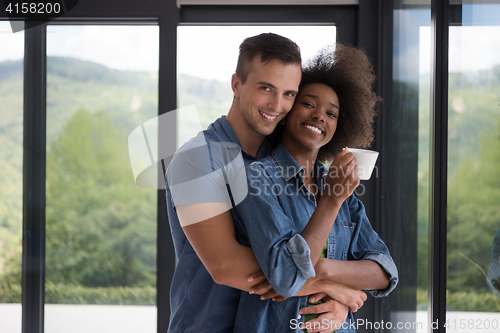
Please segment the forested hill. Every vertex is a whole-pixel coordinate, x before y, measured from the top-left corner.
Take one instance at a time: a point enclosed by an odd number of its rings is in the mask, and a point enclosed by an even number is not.
[[[145,84],[149,84],[154,88],[154,81],[150,79],[150,75],[145,72],[124,71],[109,68],[103,65],[87,61],[72,58],[62,57],[48,57],[47,62],[47,72],[48,76],[52,75],[70,79],[77,82],[100,82],[106,84],[119,84],[135,86],[140,86]],[[23,64],[22,60],[12,61],[0,62],[0,82],[12,79],[22,74]]]
[[[143,115],[157,115],[158,89],[158,77],[156,73],[141,72],[112,69],[96,63],[67,57],[49,57],[47,59],[47,134],[49,140],[54,138],[60,130],[62,125],[76,110],[75,105],[91,112],[98,110],[105,110],[113,115],[116,124],[120,124],[131,130],[140,124]],[[232,97],[229,80],[225,83],[218,81],[201,79],[186,75],[180,73],[177,86],[179,101],[179,107],[191,104],[195,104],[199,110],[203,111],[207,124],[222,114],[227,113]],[[23,65],[22,60],[0,62],[0,96],[2,116],[0,127],[2,134],[6,134],[6,126],[10,127],[15,123],[20,125],[22,117]]]

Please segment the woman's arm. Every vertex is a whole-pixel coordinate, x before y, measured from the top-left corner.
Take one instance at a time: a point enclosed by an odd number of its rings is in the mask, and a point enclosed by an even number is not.
[[[347,149],[336,155],[334,160],[330,166],[326,181],[325,188],[316,208],[308,223],[300,234],[304,238],[308,245],[311,252],[310,256],[313,266],[315,266],[322,252],[329,233],[343,203],[353,192],[360,182],[357,167],[357,162],[352,153]]]
[[[241,245],[236,241],[234,224],[230,213],[227,211],[215,217],[202,222],[190,225],[183,228],[186,235],[200,259],[209,272],[216,283],[247,291],[252,291],[258,295],[266,294],[265,298],[275,297],[275,292],[270,290],[270,284],[261,283],[267,280],[263,274],[251,248]],[[315,268],[317,276],[308,280],[296,296],[308,295],[323,291],[330,290],[331,296],[336,299],[333,293],[340,290],[332,287],[336,284],[342,284],[355,289],[386,289],[389,283],[386,272],[376,263],[370,260],[352,261],[351,262],[320,258]],[[188,207],[193,205],[179,205],[177,209],[180,219],[187,210],[199,209],[203,207]]]
[[[322,258],[320,258],[316,267],[316,277],[308,279],[301,290],[295,296],[311,295],[320,292],[324,292],[333,298],[339,300],[335,293],[341,291],[338,286],[345,286],[349,290],[383,290],[388,288],[390,284],[387,272],[375,262],[370,260],[348,261],[344,261]],[[274,294],[265,292],[268,287],[265,280],[253,288],[256,294],[262,294],[264,299],[274,298]],[[264,277],[262,271],[250,276],[251,280],[262,280]]]
[[[289,196],[301,195],[297,193],[287,193],[287,183],[272,172],[283,172],[275,165],[258,163],[248,166],[246,170],[249,187],[247,198],[234,208],[233,216],[237,226],[247,238],[248,244],[253,250],[263,272],[275,291],[286,297],[290,297],[296,294],[302,287],[307,279],[315,276],[314,265],[318,260],[327,238],[342,204],[360,182],[356,170],[356,162],[352,154],[346,150],[337,156],[336,163],[330,167],[336,170],[328,178],[328,188],[333,190],[325,191],[312,215],[306,223],[299,223],[286,214],[283,200],[294,200]],[[281,193],[276,196],[275,192],[276,188],[281,189]]]
[[[358,289],[369,290],[383,290],[388,288],[390,284],[389,276],[385,270],[377,263],[371,260],[354,260],[346,261],[322,258],[320,258],[315,268],[316,270],[317,278],[324,279]]]
[[[308,295],[323,291],[323,290],[316,291],[318,286],[329,285],[342,285],[348,288],[359,290],[381,290],[389,288],[389,281],[388,274],[376,262],[369,260],[345,261],[321,258],[315,268],[317,274],[315,278],[309,279],[301,290],[296,296]],[[319,285],[316,281],[320,281]]]

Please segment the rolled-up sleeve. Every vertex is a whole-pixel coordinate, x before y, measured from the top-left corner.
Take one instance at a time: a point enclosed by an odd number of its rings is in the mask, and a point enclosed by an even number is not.
[[[389,287],[383,290],[365,290],[375,297],[385,297],[396,288],[399,280],[398,270],[394,262],[386,245],[379,236],[373,229],[368,219],[362,202],[353,195],[349,199],[349,208],[352,221],[356,223],[356,229],[351,244],[348,256],[348,260],[358,260],[365,259],[377,262],[385,271],[388,275],[390,284]]]
[[[388,274],[390,283],[388,288],[381,290],[366,290],[374,297],[384,297],[386,296],[395,289],[399,281],[397,268],[391,256],[383,253],[374,253],[370,252],[361,258],[367,260],[371,260],[377,262],[385,271]]]
[[[315,277],[315,270],[312,264],[310,256],[310,248],[305,240],[300,234],[296,234],[289,240],[287,244],[287,248],[299,270],[306,279],[313,277]]]
[[[308,278],[316,276],[310,257],[310,249],[294,222],[285,214],[277,196],[275,192],[284,188],[273,183],[266,170],[259,162],[247,166],[248,196],[233,210],[233,216],[238,233],[240,242],[252,248],[262,270],[273,289],[281,295],[287,297],[292,297],[300,291]]]

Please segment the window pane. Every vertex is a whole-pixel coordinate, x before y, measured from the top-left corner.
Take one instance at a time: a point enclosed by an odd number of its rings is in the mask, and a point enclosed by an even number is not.
[[[183,107],[194,104],[196,106],[197,114],[179,112],[177,146],[181,145],[222,115],[226,115],[231,105],[233,96],[230,83],[232,75],[235,71],[239,50],[239,46],[245,38],[263,33],[273,32],[291,39],[300,46],[303,62],[312,57],[324,46],[336,44],[336,26],[324,26],[178,26],[178,63],[177,61],[178,75],[178,107]]]
[[[23,31],[13,34],[10,22],[0,21],[0,99],[1,103],[0,112],[0,163],[2,167],[0,179],[0,236],[0,320],[3,332],[21,332],[21,283],[22,245],[23,155],[23,85],[24,35]]]
[[[393,12],[394,16],[393,34],[392,99],[384,101],[381,116],[383,120],[382,135],[383,139],[382,164],[382,173],[385,198],[381,202],[383,228],[389,228],[391,237],[386,240],[399,270],[399,284],[395,291],[386,299],[382,300],[383,305],[390,313],[392,328],[398,327],[397,332],[428,332],[427,314],[428,280],[428,243],[429,159],[429,111],[430,101],[431,16],[430,5],[416,6],[398,6]]]
[[[140,188],[136,185],[131,167],[127,144],[127,137],[137,126],[158,115],[158,44],[159,32],[157,26],[60,26],[47,27],[47,169],[46,238],[45,333],[66,332],[69,326],[72,332],[156,332],[156,259],[157,191]]]
[[[471,4],[462,6],[462,26],[451,26],[449,30],[450,41],[449,56],[449,96],[448,181],[447,296],[447,317],[450,323],[449,332],[467,332],[479,330],[483,332],[498,332],[500,325],[500,177],[500,47],[500,1],[495,4]]]

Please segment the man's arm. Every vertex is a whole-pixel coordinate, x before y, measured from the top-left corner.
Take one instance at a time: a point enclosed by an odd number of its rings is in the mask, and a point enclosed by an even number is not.
[[[254,285],[265,280],[265,276],[261,276],[249,282],[248,277],[256,272],[260,271],[260,267],[251,248],[242,245],[237,242],[235,236],[235,229],[232,217],[228,209],[225,212],[201,222],[182,227],[186,235],[201,261],[216,283],[226,285],[238,289],[246,291],[250,291]],[[207,203],[203,204],[196,204],[180,205],[176,207],[179,218],[181,221],[194,211],[206,208]],[[269,286],[258,289],[260,293],[269,291]]]
[[[209,273],[216,283],[227,285],[239,289],[249,291],[252,286],[265,279],[257,279],[251,283],[247,282],[250,274],[258,272],[260,268],[251,249],[241,245],[236,241],[234,224],[230,212],[231,200],[228,194],[226,171],[232,169],[243,172],[243,180],[246,185],[246,177],[244,177],[244,164],[239,148],[226,147],[224,144],[211,142],[209,146],[202,132],[198,136],[187,143],[174,156],[166,172],[167,207],[170,221],[176,229],[182,227],[182,231]],[[178,241],[185,241],[185,237],[179,237]]]

